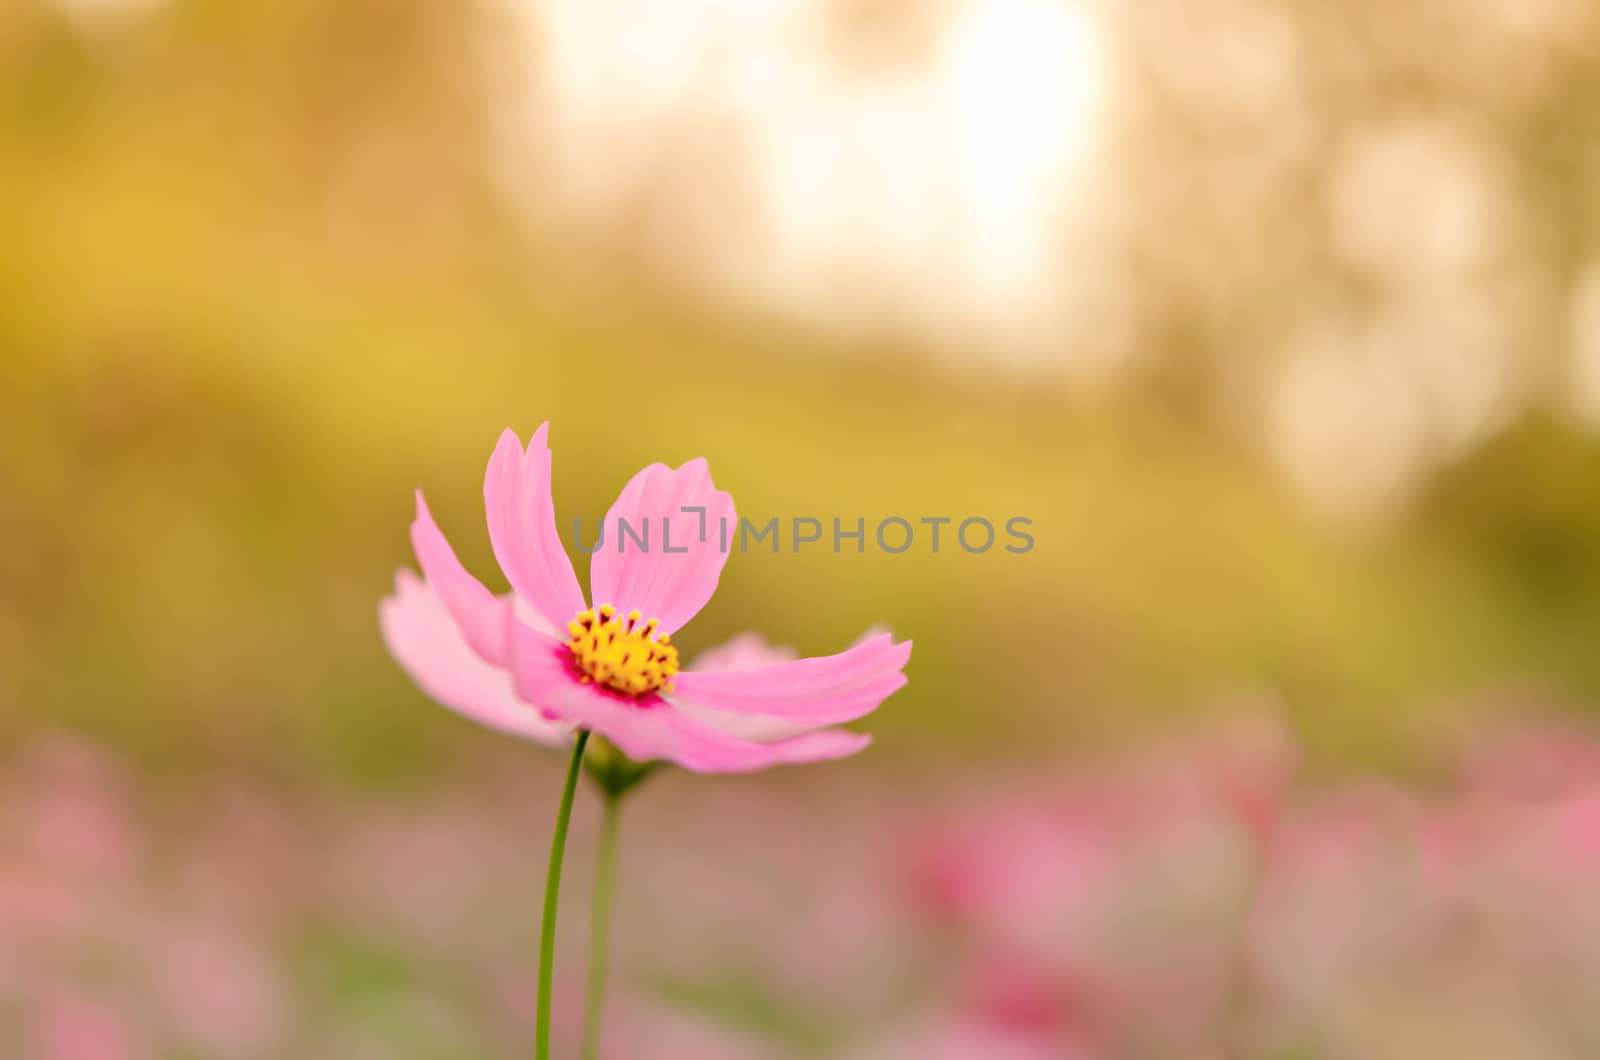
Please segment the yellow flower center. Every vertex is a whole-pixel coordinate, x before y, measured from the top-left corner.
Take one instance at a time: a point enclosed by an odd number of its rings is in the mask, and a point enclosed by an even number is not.
[[[659,621],[654,618],[642,622],[640,611],[634,610],[625,616],[618,616],[614,607],[608,604],[600,607],[598,613],[587,609],[568,623],[568,645],[573,663],[581,680],[586,683],[592,682],[624,695],[642,697],[663,689],[672,691],[672,679],[679,671],[679,654],[667,634],[658,633]]]

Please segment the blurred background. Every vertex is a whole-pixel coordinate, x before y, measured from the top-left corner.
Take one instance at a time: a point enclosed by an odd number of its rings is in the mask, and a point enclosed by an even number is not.
[[[704,898],[762,889],[752,924],[833,902],[841,919],[781,967],[864,959],[829,946],[884,930],[909,835],[962,833],[938,808],[1037,801],[1015,786],[1068,784],[1075,815],[1024,868],[1089,856],[1074,836],[1129,835],[1083,805],[1176,809],[1143,764],[1156,746],[1232,779],[1244,744],[1251,799],[1277,808],[1287,761],[1309,789],[1385,786],[1311,819],[1438,823],[1412,803],[1445,790],[1471,836],[1526,833],[1480,807],[1467,745],[1494,731],[1491,775],[1589,776],[1589,719],[1600,699],[1600,10],[1579,0],[1113,3],[1109,0],[457,0],[12,0],[0,8],[0,757],[12,794],[0,808],[0,940],[17,931],[0,967],[0,1053],[29,1057],[518,1055],[543,845],[559,765],[436,709],[394,667],[378,638],[374,605],[410,558],[406,529],[419,485],[468,566],[498,586],[483,527],[480,475],[498,432],[552,422],[557,512],[592,526],[634,469],[704,455],[749,518],[1031,518],[1032,552],[808,551],[734,555],[715,600],[680,639],[689,655],[752,627],[808,653],[834,652],[879,621],[917,641],[910,686],[869,720],[878,743],[852,763],[736,781],[659,780],[618,917],[640,934],[684,894],[702,897],[689,939],[625,941],[619,1035],[688,1056],[843,1055],[931,995],[883,969],[878,1009],[848,1014],[753,975],[720,941],[760,934]],[[1046,1056],[1177,1055],[1079,1017],[1155,1003],[1074,990],[1070,1052],[1055,979],[1042,1000],[1008,980],[993,1008],[1013,1030],[1048,1009]],[[1262,1030],[1239,977],[1210,970],[1207,1034],[1235,1021],[1299,1056],[1349,1055],[1303,1034]],[[1222,798],[1242,860],[1223,925],[1256,907],[1263,825]],[[718,1045],[704,1043],[661,1009],[713,1014]],[[1541,791],[1582,824],[1584,788]],[[782,898],[754,883],[771,874],[821,889]],[[200,907],[215,921],[195,940],[172,928]],[[883,946],[910,956],[950,925]],[[1504,1025],[1545,1029],[1561,1020],[1516,1010]],[[1408,831],[1401,861],[1432,865]],[[1118,845],[1118,873],[1152,871]],[[990,1042],[948,1056],[1010,1056]],[[510,908],[472,898],[490,880]],[[1294,935],[1289,966],[1315,949]]]

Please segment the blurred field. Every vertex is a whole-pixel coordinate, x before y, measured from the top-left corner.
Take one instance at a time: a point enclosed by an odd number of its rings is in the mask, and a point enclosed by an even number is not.
[[[1116,1057],[1401,1058],[1446,1055],[1474,1060],[1587,1057],[1597,1034],[1594,993],[1600,946],[1593,906],[1600,743],[1572,728],[1483,731],[1429,791],[1409,791],[1374,777],[1327,787],[1291,781],[1297,749],[1269,725],[1180,740],[1063,775],[928,775],[912,783],[831,766],[720,780],[667,772],[627,807],[606,1057],[659,1060],[925,1060],[1095,1060]],[[426,795],[343,791],[317,784],[276,791],[232,777],[189,777],[177,792],[153,786],[96,749],[58,738],[35,738],[6,764],[0,820],[0,1050],[30,1060],[263,1057],[429,1058],[526,1055],[532,1025],[534,914],[557,762],[504,758],[450,774]],[[575,1055],[596,799],[583,798],[577,815],[556,982],[556,1055]]]

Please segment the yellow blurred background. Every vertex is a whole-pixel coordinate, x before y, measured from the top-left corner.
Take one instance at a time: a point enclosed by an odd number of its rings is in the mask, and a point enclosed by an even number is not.
[[[1027,555],[811,550],[734,555],[715,601],[683,637],[689,654],[750,627],[811,653],[836,650],[877,621],[917,640],[909,688],[872,719],[879,761],[1050,760],[1181,719],[1279,702],[1318,759],[1405,762],[1434,725],[1480,710],[1595,702],[1600,690],[1600,171],[1600,17],[1580,0],[1318,4],[894,0],[651,3],[239,0],[13,0],[0,7],[0,709],[4,740],[59,728],[118,746],[153,769],[217,766],[402,782],[494,740],[425,703],[382,650],[373,608],[409,555],[406,528],[419,485],[471,569],[491,575],[480,501],[482,467],[499,431],[552,421],[557,512],[592,525],[636,467],[702,455],[750,518],[1029,517],[1037,545]]]

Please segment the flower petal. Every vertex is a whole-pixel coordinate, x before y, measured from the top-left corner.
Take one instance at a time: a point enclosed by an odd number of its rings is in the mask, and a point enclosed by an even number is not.
[[[459,634],[486,663],[500,664],[503,660],[504,619],[505,602],[496,597],[463,567],[433,518],[420,490],[416,493],[416,514],[411,527],[411,538],[415,555],[429,587],[460,628]]]
[[[722,644],[702,652],[691,664],[693,670],[725,672],[742,671],[794,660],[797,653],[790,647],[769,644],[759,632],[747,632],[736,635]],[[770,742],[791,737],[815,728],[805,723],[764,716],[706,709],[673,695],[668,697],[678,709],[695,720],[733,736],[757,742]]]
[[[756,632],[745,632],[736,635],[725,642],[701,653],[691,664],[692,669],[700,671],[742,671],[794,660],[797,654],[791,647],[769,644],[761,634]]]
[[[674,470],[660,463],[644,468],[628,482],[604,519],[601,545],[591,559],[591,595],[596,606],[611,603],[624,613],[636,609],[646,618],[658,618],[662,632],[675,633],[704,606],[714,591],[727,558],[727,541],[738,527],[732,497],[715,489],[705,459],[695,459]],[[622,532],[624,522],[634,536]]]
[[[694,772],[716,773],[748,772],[779,764],[827,760],[853,754],[870,743],[870,737],[837,729],[812,732],[772,743],[757,743],[738,738],[693,720],[661,697],[634,702],[575,679],[561,654],[563,647],[558,641],[513,619],[508,625],[508,641],[516,689],[523,698],[538,702],[548,715],[603,735],[636,762],[668,760]]]
[[[736,738],[758,743],[770,743],[794,737],[807,732],[819,731],[819,727],[805,723],[762,715],[731,712],[706,708],[672,695],[664,696],[678,711],[700,724]]]
[[[493,728],[553,747],[567,741],[567,727],[545,719],[535,707],[517,696],[509,673],[486,662],[468,643],[463,630],[435,589],[404,569],[396,577],[396,593],[379,602],[380,625],[390,653],[425,693],[455,712]]]
[[[685,671],[675,677],[675,699],[711,710],[760,715],[813,725],[834,724],[859,718],[875,709],[883,700],[907,682],[903,670],[912,650],[911,641],[893,642],[892,635],[886,633],[866,640],[839,654],[779,663],[746,670],[717,672]]]
[[[574,616],[585,609],[585,601],[556,526],[551,490],[552,456],[546,442],[548,423],[539,426],[524,451],[516,434],[509,429],[503,433],[487,467],[484,489],[488,527],[495,557],[516,593],[553,628],[560,629]]]

